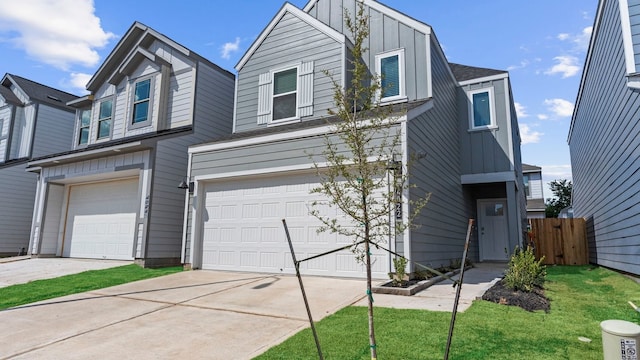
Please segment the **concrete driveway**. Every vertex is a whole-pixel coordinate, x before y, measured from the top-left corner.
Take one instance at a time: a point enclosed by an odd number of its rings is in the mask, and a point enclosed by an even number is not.
[[[206,271],[188,271],[171,275],[60,298],[6,310],[0,312],[0,359],[85,359],[89,358],[112,359],[134,358],[139,359],[203,358],[210,359],[250,359],[309,325],[296,277],[259,274]],[[364,280],[305,277],[304,283],[315,322],[343,307],[357,302],[365,296]]]

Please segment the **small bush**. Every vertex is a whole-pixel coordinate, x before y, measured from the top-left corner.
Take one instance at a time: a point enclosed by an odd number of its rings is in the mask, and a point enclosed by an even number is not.
[[[504,278],[505,284],[509,289],[531,292],[536,287],[542,287],[544,283],[546,274],[546,266],[542,264],[544,257],[537,261],[532,248],[528,245],[525,251],[517,247],[510,259],[508,268]]]
[[[394,286],[402,286],[405,281],[406,271],[406,265],[409,261],[405,258],[400,256],[393,258],[393,260],[394,266],[396,270],[395,276],[392,276],[392,278]]]

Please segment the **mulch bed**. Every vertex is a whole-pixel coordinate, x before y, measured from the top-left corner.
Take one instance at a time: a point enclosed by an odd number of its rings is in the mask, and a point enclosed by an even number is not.
[[[531,292],[515,291],[507,288],[504,284],[504,280],[501,280],[483,294],[482,299],[500,304],[516,306],[520,307],[528,311],[544,310],[546,312],[550,312],[550,301],[545,296],[542,289],[536,288]]]

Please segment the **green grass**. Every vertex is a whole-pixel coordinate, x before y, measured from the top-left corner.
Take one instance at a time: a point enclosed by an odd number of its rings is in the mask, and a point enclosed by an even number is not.
[[[44,300],[77,293],[109,287],[139,280],[161,276],[182,271],[182,267],[173,267],[154,269],[143,268],[134,264],[122,266],[103,270],[93,270],[71,275],[50,279],[33,281],[25,284],[14,285],[0,289],[0,310]]]
[[[449,359],[602,359],[602,348],[600,322],[609,319],[618,319],[640,323],[640,315],[631,308],[627,302],[640,303],[640,285],[612,271],[603,268],[558,266],[548,268],[546,294],[551,300],[551,313],[528,312],[516,307],[500,305],[484,301],[476,301],[466,312],[458,314]],[[443,359],[451,313],[414,310],[404,310],[375,308],[375,317],[378,359]],[[317,329],[324,357],[328,359],[370,359],[366,307],[348,307],[317,323]],[[317,359],[317,352],[310,329],[305,329],[280,345],[271,349],[256,359]],[[580,336],[592,339],[592,343],[585,343],[578,340]]]

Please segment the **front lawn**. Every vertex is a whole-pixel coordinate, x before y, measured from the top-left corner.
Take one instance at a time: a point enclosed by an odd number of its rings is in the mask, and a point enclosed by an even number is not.
[[[640,303],[640,285],[629,279],[610,270],[588,266],[549,266],[545,293],[551,300],[551,312],[528,312],[516,307],[502,305],[480,300],[475,302],[466,312],[458,314],[449,359],[603,359],[600,322],[609,319],[618,319],[640,323],[640,316],[627,302]],[[375,308],[375,317],[378,359],[443,359],[451,313],[414,310],[404,310]],[[317,329],[324,357],[328,359],[370,359],[366,307],[348,307],[317,323]],[[317,352],[310,329],[306,329],[278,346],[271,349],[256,359],[317,359]],[[579,336],[591,339],[590,343],[579,341]]]
[[[12,285],[4,288],[0,288],[0,310],[26,304],[58,297],[93,290],[99,289],[145,279],[166,275],[177,272],[182,271],[182,267],[173,267],[154,269],[143,268],[134,264],[101,270],[92,270],[51,279],[38,280],[23,284]]]

